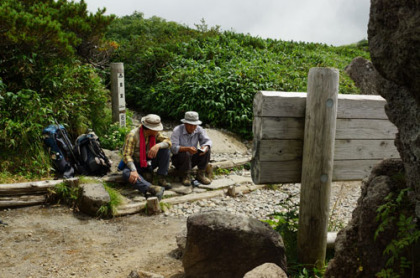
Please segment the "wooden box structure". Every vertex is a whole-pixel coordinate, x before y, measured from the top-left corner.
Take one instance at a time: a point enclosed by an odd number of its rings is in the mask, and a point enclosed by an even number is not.
[[[253,111],[254,115],[253,126],[254,141],[252,165],[252,177],[255,184],[272,183],[299,183],[301,179],[305,121],[306,93],[286,92],[276,92],[260,91],[254,97]],[[347,95],[339,94],[338,98],[333,171],[332,181],[360,180],[368,176],[373,166],[386,158],[398,158],[399,154],[394,144],[395,135],[398,129],[388,120],[384,110],[385,101],[382,97],[374,95]],[[316,142],[321,145],[324,142]]]

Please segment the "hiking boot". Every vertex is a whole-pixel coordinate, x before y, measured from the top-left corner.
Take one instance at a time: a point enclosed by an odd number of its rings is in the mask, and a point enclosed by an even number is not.
[[[143,172],[142,174],[141,172],[141,176],[148,182],[153,183],[153,173],[151,172]]]
[[[186,173],[182,173],[181,176],[181,181],[184,186],[190,186],[191,184],[191,178],[189,172],[184,172]]]
[[[157,197],[159,201],[162,199],[165,189],[165,188],[158,186],[151,185],[147,190],[147,193],[149,193],[153,196]]]
[[[171,189],[172,187],[170,183],[166,181],[166,176],[162,175],[158,175],[158,185],[166,189],[167,190]]]
[[[205,172],[205,170],[198,170],[197,173],[196,179],[201,183],[205,185],[207,185],[211,183],[211,180],[210,179],[206,177]]]

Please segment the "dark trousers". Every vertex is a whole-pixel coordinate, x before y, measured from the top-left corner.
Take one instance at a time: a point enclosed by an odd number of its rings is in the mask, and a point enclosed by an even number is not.
[[[139,180],[132,186],[139,191],[144,194],[151,185],[151,181],[145,180],[142,174],[146,172],[153,172],[154,169],[158,168],[157,173],[158,175],[162,175],[166,176],[168,174],[168,170],[170,161],[170,149],[159,149],[156,157],[151,160],[151,167],[142,167],[137,163],[135,163],[136,168],[142,180]],[[131,170],[127,166],[123,170],[123,177],[126,182],[128,182]]]
[[[188,152],[184,152],[172,155],[172,163],[178,171],[182,172],[186,172],[189,171],[196,166],[200,170],[205,170],[208,163],[209,163],[211,155],[211,151],[209,147],[209,150],[204,155],[200,156],[199,153],[192,155]]]

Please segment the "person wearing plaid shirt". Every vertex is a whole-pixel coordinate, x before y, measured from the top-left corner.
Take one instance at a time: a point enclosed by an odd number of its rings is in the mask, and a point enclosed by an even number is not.
[[[123,176],[124,180],[131,184],[144,195],[148,193],[161,199],[165,189],[171,189],[170,184],[166,181],[170,160],[170,151],[171,143],[170,139],[162,134],[163,127],[159,116],[154,114],[149,114],[142,118],[140,126],[130,131],[126,138],[123,150],[123,163],[124,161]],[[158,176],[158,182],[159,186],[155,186],[151,184],[153,177],[153,170],[158,168],[157,172]]]

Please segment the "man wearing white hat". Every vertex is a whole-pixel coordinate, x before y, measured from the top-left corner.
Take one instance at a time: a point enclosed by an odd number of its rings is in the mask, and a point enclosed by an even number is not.
[[[198,125],[202,123],[199,119],[198,113],[194,111],[189,111],[185,113],[184,119],[181,120],[182,124],[175,127],[171,136],[172,145],[171,150],[173,154],[172,159],[172,163],[179,172],[181,173],[183,185],[187,186],[191,185],[190,172],[196,165],[198,169],[196,179],[203,184],[210,184],[211,180],[205,175],[205,170],[210,160],[212,141],[208,136],[204,128]]]
[[[162,134],[163,127],[159,116],[154,114],[149,114],[142,118],[140,126],[130,131],[126,138],[123,150],[123,161],[125,164],[123,171],[123,178],[130,183],[143,194],[149,193],[157,196],[161,198],[165,189],[171,189],[170,184],[165,180],[168,173],[170,158],[170,151],[171,143],[170,139]],[[157,172],[158,176],[158,183],[161,187],[151,185],[153,177],[152,173],[155,168],[158,168]],[[144,178],[145,175],[151,176],[149,181]]]

